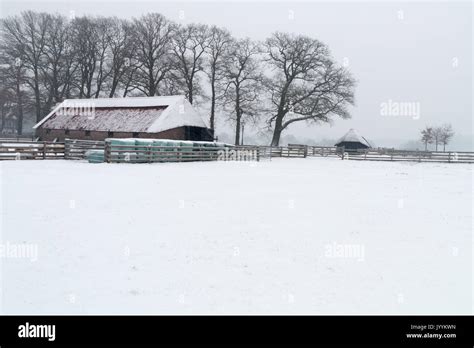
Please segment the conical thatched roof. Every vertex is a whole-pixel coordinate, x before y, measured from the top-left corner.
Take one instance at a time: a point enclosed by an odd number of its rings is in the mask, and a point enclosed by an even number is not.
[[[344,143],[359,143],[365,146],[372,147],[372,145],[362,136],[360,136],[356,130],[351,128],[347,133],[336,142],[335,146],[339,146]]]

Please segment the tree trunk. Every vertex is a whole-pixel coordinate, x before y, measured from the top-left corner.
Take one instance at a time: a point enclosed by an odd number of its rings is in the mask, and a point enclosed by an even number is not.
[[[279,146],[280,137],[281,135],[281,130],[275,128],[272,139],[271,146]]]
[[[277,116],[275,124],[275,126],[272,139],[271,146],[279,146],[280,137],[283,130],[282,126],[282,122],[283,116]]]
[[[148,73],[148,88],[149,96],[154,96],[156,91],[155,92],[155,87],[156,87],[154,82],[153,73],[153,67],[150,67]]]
[[[1,119],[0,132],[2,132],[4,128],[5,120],[5,114],[6,114],[5,110],[5,106],[2,106],[1,111]]]
[[[238,111],[237,113],[236,129],[235,136],[235,145],[240,145],[240,133],[241,121],[241,117]]]
[[[115,93],[119,80],[116,76],[116,74],[115,74],[112,81],[111,88],[109,94],[109,98],[113,98],[115,94]]]
[[[215,116],[215,73],[213,73],[211,79],[211,102],[210,121],[210,128],[213,129],[214,129],[215,125],[214,126]]]
[[[192,84],[189,84],[188,87],[188,100],[190,104],[193,104],[193,88]]]
[[[39,80],[38,82],[39,76],[38,71],[36,67],[34,69],[34,90],[35,98],[36,118],[36,122],[40,122],[42,118],[41,109],[41,104],[39,86]]]
[[[288,90],[290,85],[292,81],[292,79],[286,81],[285,85],[282,90],[279,103],[277,114],[275,122],[275,125],[271,146],[279,146],[280,137],[283,130],[283,119],[286,113],[284,110],[284,107],[286,103]]]
[[[241,117],[242,115],[240,105],[240,89],[238,84],[236,86],[235,107],[236,117],[236,122],[235,141],[235,145],[239,145],[240,143],[240,137]]]
[[[18,105],[18,114],[17,131],[18,135],[22,135],[23,125],[23,104],[20,86],[20,82],[19,71],[18,72],[16,84],[17,101]]]

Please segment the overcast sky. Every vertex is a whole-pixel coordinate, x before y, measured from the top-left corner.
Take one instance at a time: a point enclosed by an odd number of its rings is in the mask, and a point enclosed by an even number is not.
[[[144,1],[26,1],[1,0],[1,17],[17,14],[26,9],[50,12],[56,12],[68,15],[73,11],[76,16],[86,14],[115,16],[127,18],[136,17],[148,12],[158,12],[179,23],[198,22],[226,27],[236,36],[263,40],[271,33],[278,30],[303,34],[319,39],[328,45],[335,59],[341,63],[346,63],[358,83],[356,90],[356,106],[351,109],[352,119],[348,120],[335,119],[334,125],[308,127],[303,124],[293,126],[286,133],[317,139],[340,137],[351,127],[380,146],[397,146],[406,141],[418,139],[419,130],[427,124],[435,125],[451,122],[457,134],[455,140],[458,147],[466,148],[473,137],[472,88],[472,24],[473,10],[471,1],[457,2],[359,2],[211,2],[194,1],[180,2]],[[390,103],[414,103],[419,109],[419,115],[381,115],[381,107]],[[226,126],[220,123],[221,130]]]

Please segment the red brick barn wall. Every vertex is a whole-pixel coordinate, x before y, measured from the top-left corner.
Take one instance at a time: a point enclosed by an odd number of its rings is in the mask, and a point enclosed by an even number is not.
[[[86,135],[86,132],[82,130],[69,130],[67,135],[65,130],[53,129],[45,129],[40,126],[36,131],[36,136],[40,138],[43,141],[51,141],[55,139],[59,141],[64,141],[65,138],[87,140],[92,140],[101,141],[107,138],[113,137],[114,138],[134,138],[134,132],[113,132],[113,136],[109,136],[108,132],[104,131],[90,131],[90,135]],[[156,133],[150,133],[138,132],[138,138],[172,139],[177,140],[184,140],[186,136],[185,131],[185,127],[180,127]]]

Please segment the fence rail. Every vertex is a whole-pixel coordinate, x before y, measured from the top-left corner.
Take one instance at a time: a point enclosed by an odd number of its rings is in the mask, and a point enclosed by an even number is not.
[[[88,151],[93,150],[104,150],[105,146],[105,142],[103,141],[76,140],[73,139],[65,139],[65,159],[85,159]]]
[[[64,143],[46,142],[35,142],[31,141],[19,142],[8,142],[2,141],[0,144],[0,160],[24,160],[65,159],[65,148]]]
[[[143,163],[166,162],[180,162],[203,161],[249,161],[253,160],[260,161],[260,154],[257,147],[204,147],[182,146],[165,146],[143,145],[129,145],[125,144],[121,145],[113,144],[106,142],[104,152],[104,160],[108,163]]]
[[[14,137],[0,137],[0,142],[31,142],[35,141],[36,137],[34,136],[28,136],[30,137],[22,136],[18,136]]]
[[[283,157],[292,158],[298,158],[315,157],[319,156],[324,157],[333,156],[341,157],[342,155],[340,150],[335,147],[321,146],[313,146],[290,144],[287,146],[254,146],[253,147],[258,149],[261,158]],[[244,146],[242,147],[252,147],[253,146]]]
[[[421,162],[454,163],[474,163],[474,152],[454,152],[450,151],[446,152],[428,151],[397,150],[393,149],[363,149],[365,150],[360,150],[348,152],[344,151],[343,154],[342,159],[351,160],[383,161],[398,161]]]

